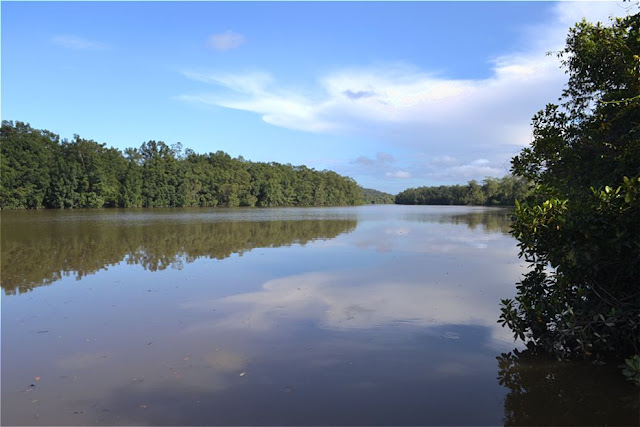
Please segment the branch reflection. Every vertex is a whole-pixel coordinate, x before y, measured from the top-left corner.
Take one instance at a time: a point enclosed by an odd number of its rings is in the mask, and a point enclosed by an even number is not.
[[[498,356],[498,382],[509,390],[504,402],[504,425],[640,425],[640,400],[637,388],[630,384],[626,384],[614,363],[603,366],[596,366],[587,362],[561,362],[547,355],[538,354],[528,349],[520,352],[515,351]]]

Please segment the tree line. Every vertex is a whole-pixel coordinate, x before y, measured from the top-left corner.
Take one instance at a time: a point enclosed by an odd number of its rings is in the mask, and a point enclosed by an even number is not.
[[[465,205],[511,205],[526,194],[528,186],[524,179],[508,176],[499,179],[487,178],[480,184],[474,180],[465,185],[411,188],[394,195],[376,190],[362,188],[352,179],[327,170],[319,171],[305,166],[247,161],[242,156],[234,158],[222,151],[200,155],[178,143],[170,146],[161,141],[147,141],[138,148],[128,148],[123,151],[74,135],[72,140],[63,139],[48,130],[38,130],[23,122],[3,121],[0,131],[0,209],[46,208],[159,207],[227,207],[326,206],[372,204]]]
[[[362,188],[362,194],[363,200],[365,204],[395,204],[395,196],[391,194],[374,189]]]
[[[159,207],[318,206],[355,205],[362,204],[362,190],[353,179],[327,170],[319,171],[305,166],[247,161],[241,157],[235,158],[221,151],[205,154],[198,154],[178,143],[170,146],[161,141],[147,141],[138,148],[128,148],[123,151],[75,135],[72,140],[63,139],[50,131],[33,129],[30,125],[22,122],[3,121],[0,133],[0,209],[39,208]]]
[[[409,205],[478,205],[501,206],[513,206],[516,200],[525,198],[530,187],[527,180],[521,177],[508,175],[502,178],[494,178],[488,177],[483,180],[481,184],[474,180],[469,181],[467,185],[429,186],[407,189],[395,196],[395,203]]]

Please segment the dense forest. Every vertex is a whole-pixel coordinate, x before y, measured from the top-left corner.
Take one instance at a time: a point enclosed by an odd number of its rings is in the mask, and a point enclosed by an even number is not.
[[[395,198],[395,204],[416,205],[475,205],[508,206],[514,205],[516,199],[523,199],[530,187],[524,178],[509,175],[502,178],[485,178],[481,184],[474,180],[469,181],[467,185],[457,185],[428,187],[410,188],[399,193]]]
[[[380,191],[373,189],[362,188],[362,195],[364,203],[369,204],[395,204],[395,197],[391,194]]]
[[[0,133],[0,208],[58,208],[222,206],[226,207],[249,206],[329,206],[362,204],[362,190],[354,180],[331,171],[317,171],[308,167],[246,161],[243,157],[233,158],[222,151],[206,154],[198,154],[177,144],[169,146],[163,142],[147,141],[139,149],[129,148],[123,151],[75,135],[70,142],[47,130],[37,130],[22,122],[3,121]]]
[[[524,179],[508,176],[499,179],[487,177],[481,184],[472,180],[466,185],[410,188],[396,195],[359,187],[354,180],[331,171],[318,171],[309,167],[247,161],[243,157],[234,158],[221,151],[205,154],[198,154],[178,143],[170,146],[161,141],[147,141],[138,148],[128,148],[123,151],[75,135],[70,142],[47,130],[38,130],[23,122],[3,121],[0,133],[0,209],[46,208],[157,207],[223,207],[328,206],[370,204],[471,205],[514,205],[515,199],[522,199],[529,188]]]

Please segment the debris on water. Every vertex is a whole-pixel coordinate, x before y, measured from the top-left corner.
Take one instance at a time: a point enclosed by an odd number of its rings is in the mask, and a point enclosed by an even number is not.
[[[456,340],[460,339],[460,338],[459,334],[452,332],[446,332],[441,336],[446,339]]]
[[[188,354],[184,356],[183,359],[184,361],[188,361],[190,359],[190,355]]]
[[[73,414],[81,414],[85,413],[85,411],[74,411]]]
[[[35,381],[40,381],[41,377],[39,376],[37,376],[33,379],[35,379]]]
[[[241,377],[244,377],[246,374],[246,372],[242,372],[238,375]]]
[[[139,408],[146,409],[147,407],[147,405],[146,404],[142,404],[138,406],[141,407]]]
[[[50,331],[46,330],[40,330],[42,331],[38,331],[36,332],[40,334],[43,333],[47,333]]]
[[[147,342],[146,345],[150,345],[154,342],[151,341],[149,342]]]

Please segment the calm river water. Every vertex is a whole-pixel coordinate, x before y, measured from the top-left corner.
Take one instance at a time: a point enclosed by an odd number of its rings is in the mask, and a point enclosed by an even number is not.
[[[497,425],[504,424],[639,425],[638,389],[624,383],[615,366],[594,367],[506,354],[522,345],[497,323],[500,299],[512,297],[525,264],[518,259],[516,242],[509,234],[509,210],[461,207],[365,206],[352,208],[284,209],[183,209],[2,212],[2,425]]]

